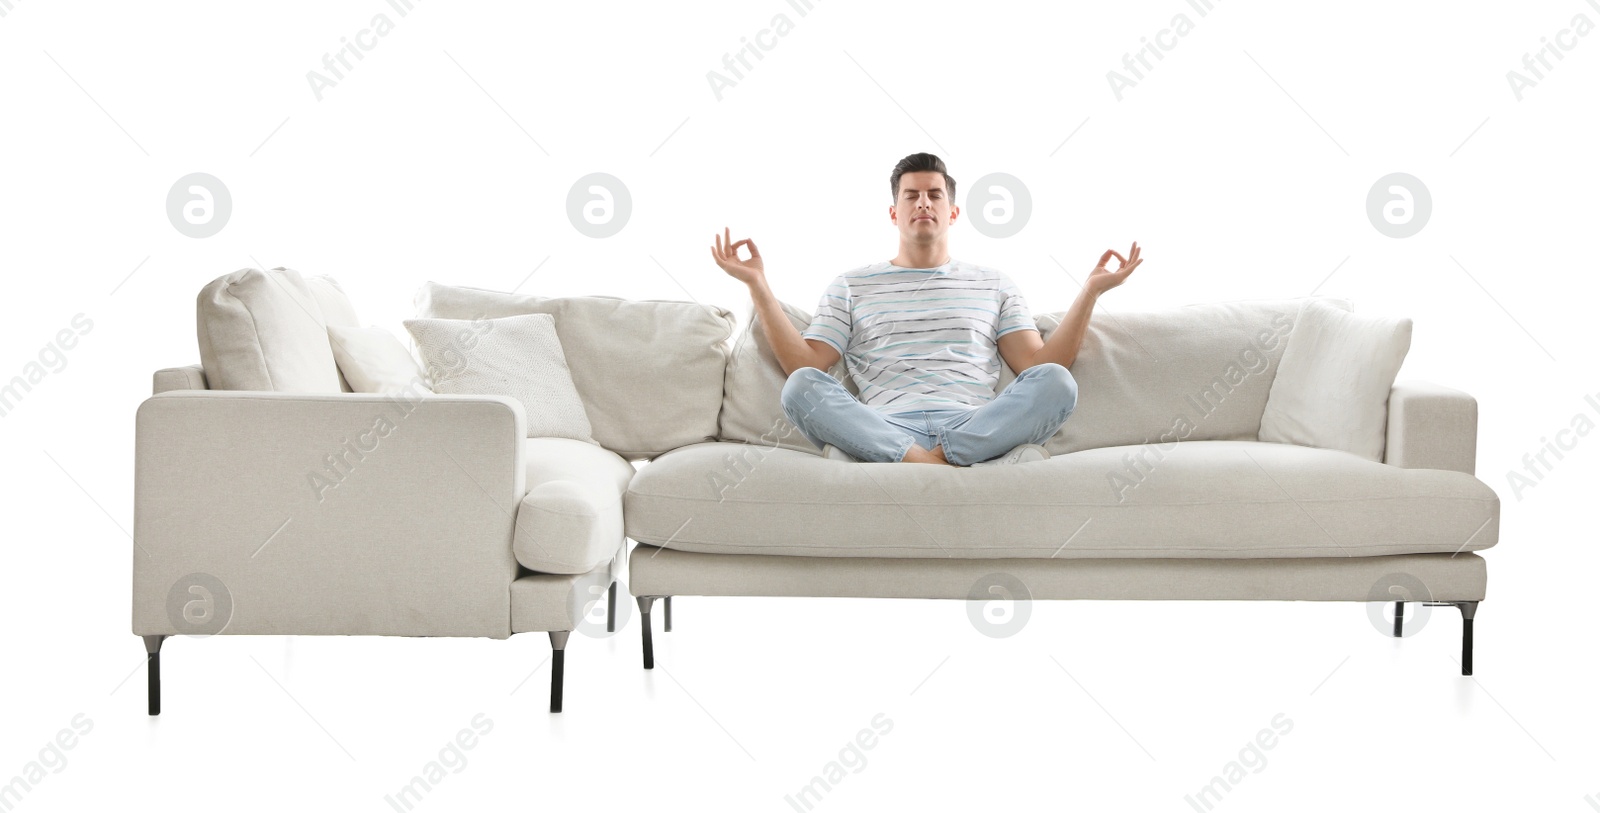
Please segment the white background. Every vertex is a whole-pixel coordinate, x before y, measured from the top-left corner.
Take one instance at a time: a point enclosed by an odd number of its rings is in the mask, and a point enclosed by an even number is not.
[[[1595,105],[1600,36],[1586,36],[1518,101],[1505,75],[1581,14],[1600,23],[1600,10],[1578,0],[1475,6],[1447,3],[1282,4],[1225,0],[1203,17],[1187,4],[821,3],[803,17],[783,2],[466,4],[427,0],[402,18],[383,2],[95,3],[0,2],[0,260],[6,286],[0,380],[19,374],[78,312],[94,321],[66,361],[0,420],[5,503],[0,783],[16,775],[79,712],[94,726],[17,809],[393,809],[384,803],[481,712],[495,727],[418,807],[779,810],[881,712],[894,726],[817,809],[1065,808],[1179,810],[1281,712],[1294,725],[1218,809],[1588,810],[1584,794],[1600,797],[1595,694],[1595,490],[1600,438],[1586,436],[1533,488],[1514,494],[1506,475],[1600,397],[1595,361]],[[210,278],[259,263],[336,276],[365,320],[398,330],[423,280],[522,292],[687,299],[748,311],[747,293],[711,263],[706,248],[723,225],[758,242],[779,297],[809,309],[833,274],[895,255],[887,175],[904,154],[938,152],[961,186],[994,171],[1022,178],[1034,199],[1029,225],[1007,240],[955,225],[952,254],[1008,272],[1038,312],[1065,309],[1101,250],[1141,241],[1147,262],[1100,305],[1110,313],[1220,300],[1330,294],[1416,323],[1402,375],[1468,390],[1480,403],[1477,474],[1501,494],[1503,521],[1478,622],[1477,677],[1458,675],[1459,614],[1435,608],[1418,637],[1385,638],[1361,604],[1038,602],[1021,634],[995,641],[974,631],[963,602],[681,598],[652,674],[640,669],[637,616],[613,639],[572,638],[564,715],[547,715],[548,645],[541,633],[491,640],[224,638],[170,641],[164,652],[165,714],[145,716],[141,644],[129,631],[134,415],[156,368],[197,363],[193,297]],[[588,172],[613,173],[632,191],[633,217],[617,237],[589,239],[567,221],[567,189]],[[233,195],[231,221],[213,238],[183,237],[165,216],[168,188],[191,171],[218,176]],[[1389,172],[1412,173],[1432,191],[1433,216],[1416,237],[1386,238],[1366,218],[1367,190]],[[795,26],[719,102],[705,77],[781,11]],[[318,101],[305,76],[381,11],[395,27]],[[1119,102],[1106,76],[1181,11],[1195,26]]]

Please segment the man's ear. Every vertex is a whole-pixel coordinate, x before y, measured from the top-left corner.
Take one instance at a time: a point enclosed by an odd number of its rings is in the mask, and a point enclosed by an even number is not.
[[[960,206],[952,206],[950,220],[951,224],[954,224],[960,212]]]

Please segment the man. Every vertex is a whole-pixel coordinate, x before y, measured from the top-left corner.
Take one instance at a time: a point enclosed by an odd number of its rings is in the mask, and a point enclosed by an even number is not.
[[[858,268],[836,277],[822,297],[814,319],[803,333],[792,325],[766,282],[763,260],[753,240],[731,241],[731,231],[716,237],[713,258],[726,273],[747,285],[770,346],[788,377],[781,394],[784,411],[797,428],[831,458],[877,462],[909,462],[960,466],[1026,462],[1048,458],[1041,444],[1057,431],[1077,405],[1077,384],[1067,370],[1078,354],[1094,304],[1102,293],[1121,284],[1142,261],[1136,241],[1127,257],[1106,250],[1050,341],[1043,341],[1022,294],[1004,273],[950,258],[947,237],[961,210],[952,204],[956,185],[938,156],[919,152],[901,160],[890,175],[893,204],[888,213],[901,238],[895,259]],[[862,396],[859,400],[827,372],[842,356]],[[998,396],[994,393],[1002,358],[1018,376]],[[751,257],[739,258],[738,248],[747,244]],[[1120,262],[1116,272],[1106,267],[1113,256]]]

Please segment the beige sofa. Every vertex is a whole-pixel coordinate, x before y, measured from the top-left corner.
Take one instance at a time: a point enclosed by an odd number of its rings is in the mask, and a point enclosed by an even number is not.
[[[1499,503],[1495,492],[1474,476],[1476,402],[1466,393],[1418,381],[1398,381],[1390,392],[1380,460],[1335,450],[1257,441],[1262,413],[1301,300],[1264,300],[1198,305],[1156,313],[1095,313],[1072,372],[1079,388],[1078,408],[1048,445],[1052,459],[1016,466],[957,468],[898,463],[847,463],[824,458],[784,417],[777,398],[785,378],[757,328],[736,341],[725,381],[719,438],[659,455],[631,480],[625,496],[625,534],[638,543],[630,554],[629,581],[643,616],[644,667],[653,666],[650,614],[654,599],[675,596],[823,596],[985,600],[999,596],[1028,599],[1393,601],[1397,636],[1404,601],[1455,605],[1464,613],[1462,674],[1471,674],[1471,625],[1486,585],[1485,561],[1475,553],[1497,542]],[[1047,338],[1061,315],[1037,319]],[[790,308],[792,323],[803,327],[810,314]],[[1349,311],[1348,301],[1323,300]]]
[[[621,497],[635,460],[713,435],[732,315],[686,303],[635,304],[613,299],[549,300],[572,332],[569,344],[600,446],[565,438],[525,437],[526,409],[518,400],[498,395],[368,394],[351,392],[329,349],[328,325],[359,326],[354,309],[336,281],[281,270],[243,270],[215,280],[199,294],[197,321],[202,365],[160,370],[137,415],[132,627],[147,647],[150,714],[161,711],[160,652],[172,635],[349,635],[506,637],[523,632],[547,631],[553,649],[550,709],[561,711],[566,647],[573,630],[601,638],[616,629],[617,581],[623,566]],[[598,348],[583,332],[610,333],[607,322],[618,315],[649,331],[633,310],[665,323],[696,316],[675,335],[700,338],[676,372],[655,369],[634,350],[641,334]],[[419,313],[447,318],[501,315],[495,309],[532,300],[431,286],[418,293]],[[641,395],[664,388],[669,379],[716,388],[698,399],[686,391],[678,411],[662,410]],[[605,628],[587,614],[603,596],[608,601]]]
[[[1486,589],[1483,550],[1498,540],[1496,493],[1473,476],[1477,406],[1468,394],[1416,381],[1393,386],[1381,459],[1256,440],[1271,381],[1299,303],[1295,300],[1219,303],[1145,314],[1097,312],[1072,371],[1079,385],[1078,408],[1048,445],[1053,459],[1014,467],[956,468],[828,461],[784,419],[778,396],[785,379],[755,323],[735,338],[732,312],[700,303],[592,297],[545,298],[426,283],[416,295],[417,316],[457,320],[550,313],[596,443],[526,435],[526,407],[506,396],[352,393],[328,346],[328,326],[360,326],[353,307],[336,281],[282,270],[235,272],[205,286],[196,308],[201,365],[160,370],[137,416],[132,628],[147,647],[150,714],[160,711],[160,652],[167,638],[224,634],[508,637],[521,632],[547,631],[553,649],[550,708],[562,708],[565,651],[571,632],[613,633],[626,538],[635,540],[627,575],[642,612],[645,666],[653,666],[650,612],[656,599],[677,596],[856,596],[984,600],[1000,594],[1018,598],[1225,599],[1448,603],[1464,613],[1463,672],[1471,671],[1471,618]],[[605,628],[589,613],[603,595],[608,600]],[[1037,319],[1048,336],[1060,315]],[[788,307],[796,326],[810,315]]]

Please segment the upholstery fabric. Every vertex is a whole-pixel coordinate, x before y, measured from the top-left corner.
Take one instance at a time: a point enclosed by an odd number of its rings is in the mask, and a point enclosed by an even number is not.
[[[726,342],[733,328],[733,314],[726,309],[689,302],[624,299],[598,296],[554,298],[496,292],[427,282],[418,291],[415,302],[419,317],[456,319],[491,318],[531,313],[551,313],[597,443],[630,460],[646,458],[683,446],[716,438],[727,356]]]
[[[1064,558],[1008,559],[734,556],[692,552],[637,544],[629,557],[630,591],[635,595],[714,596],[785,596],[968,599],[974,589],[998,575],[1017,578],[1030,599],[1370,601],[1389,584],[1420,585],[1420,593],[1439,601],[1481,601],[1486,595],[1486,561],[1474,553],[1356,557],[1256,559],[1098,559]]]
[[[1222,558],[1366,556],[1482,550],[1497,540],[1499,499],[1493,490],[1469,474],[1388,466],[1344,452],[1253,441],[1186,441],[1096,449],[1019,465],[963,468],[897,463],[847,463],[786,450],[727,443],[698,444],[661,456],[642,469],[628,485],[624,515],[627,536],[639,542],[698,552],[840,557],[1071,558]]]
[[[202,573],[221,581],[233,607],[224,634],[334,634],[507,637],[510,613],[508,594],[518,571],[512,549],[515,507],[527,489],[522,455],[525,421],[520,403],[504,397],[427,395],[411,400],[357,393],[305,394],[184,390],[155,396],[141,404],[136,418],[132,631],[139,635],[189,634],[170,602],[185,598],[185,578]]]
[[[511,631],[515,633],[557,630],[577,630],[584,619],[584,607],[597,600],[602,612],[608,587],[615,580],[610,563],[605,563],[583,574],[525,574],[510,585]],[[619,590],[618,603],[630,600],[625,593]],[[620,552],[615,561],[623,559]],[[569,647],[577,643],[569,640]]]
[[[440,393],[506,395],[520,400],[526,409],[529,437],[557,437],[592,442],[589,420],[574,384],[550,314],[528,314],[485,320],[413,319],[403,322],[415,340],[433,390]]]
[[[341,286],[333,277],[325,275],[305,275],[305,280],[320,308],[325,322],[330,327],[341,327],[354,328],[360,326],[360,322],[348,297]],[[355,390],[346,377],[344,372],[341,368],[338,373],[341,385],[341,391],[350,392]],[[281,271],[286,269],[274,269]]]
[[[337,320],[353,317],[353,310],[335,283],[325,277],[308,279],[292,269],[281,268],[268,271],[245,269],[220,277],[205,286],[197,297],[197,332],[202,365],[212,389],[294,392],[341,392],[340,378],[328,337],[324,301]]]
[[[1091,317],[1079,354],[1070,368],[1080,390],[1076,410],[1045,447],[1055,456],[1083,450],[1151,442],[1210,440],[1256,440],[1271,384],[1298,310],[1299,300],[1247,300],[1200,304],[1149,312],[1114,312],[1099,306]],[[1039,315],[1040,334],[1049,341],[1065,312]],[[1349,310],[1349,303],[1339,299],[1328,304]]]
[[[330,325],[328,331],[331,345],[339,368],[354,392],[379,393],[406,391],[429,392],[424,374],[407,348],[388,330],[379,326],[358,327]]]
[[[581,575],[621,554],[623,544],[622,496],[636,469],[614,453],[592,444],[561,438],[527,438],[524,451],[528,491],[517,510],[514,550],[518,562],[534,572]]]
[[[1080,390],[1074,413],[1045,447],[1053,454],[1162,440],[1256,440],[1273,375],[1301,301],[1293,300],[1248,300],[1194,305],[1162,311],[1115,313],[1101,307],[1092,315],[1080,352],[1070,369]],[[754,318],[735,344],[729,363],[718,439],[821,453],[784,418],[778,399],[785,377],[759,329],[759,320]],[[1059,326],[1065,311],[1038,315],[1039,332],[1047,340]],[[811,315],[785,303],[785,312],[798,327],[809,324]],[[1014,381],[1015,373],[1002,362],[997,393]],[[854,387],[841,362],[830,373]],[[1347,300],[1319,298],[1335,308],[1350,309]]]
[[[1475,469],[1477,422],[1477,403],[1471,394],[1425,381],[1397,381],[1389,394],[1384,463],[1405,468],[1441,469],[1473,474]]]
[[[1341,450],[1375,461],[1383,459],[1388,396],[1411,343],[1412,323],[1411,319],[1346,313],[1314,299],[1305,301],[1291,334],[1260,421],[1259,440]]]
[[[202,390],[207,389],[207,383],[203,369],[198,364],[184,367],[162,369],[155,372],[152,379],[152,395],[174,390]]]
[[[350,300],[339,283],[333,277],[326,275],[302,275],[305,281],[319,307],[325,323],[331,327],[359,327],[361,323]],[[279,272],[290,270],[281,267],[273,270]]]

